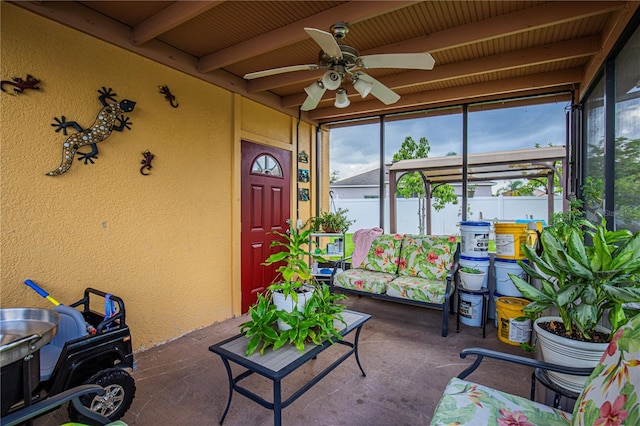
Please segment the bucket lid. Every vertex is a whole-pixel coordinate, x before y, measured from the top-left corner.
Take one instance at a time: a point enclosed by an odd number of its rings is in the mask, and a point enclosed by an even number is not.
[[[495,225],[496,229],[501,228],[511,229],[526,230],[527,228],[527,224],[525,223],[505,222],[498,222],[500,223],[495,223]]]
[[[463,226],[490,226],[490,223],[488,222],[476,221],[463,221],[459,223]]]
[[[517,263],[519,260],[525,263],[528,263],[528,259],[507,259],[496,257],[495,256],[494,262],[503,262],[513,264],[517,264]]]
[[[524,307],[528,305],[529,305],[530,301],[526,299],[521,299],[521,298],[502,296],[504,297],[499,297],[496,301],[496,303],[499,303],[516,307]]]
[[[463,260],[476,261],[490,261],[490,259],[487,255],[487,257],[476,257],[466,256],[460,255],[459,258]]]

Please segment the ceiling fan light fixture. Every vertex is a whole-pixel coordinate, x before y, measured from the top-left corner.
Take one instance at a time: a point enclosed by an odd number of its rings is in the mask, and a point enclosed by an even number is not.
[[[371,91],[373,87],[373,83],[357,78],[353,81],[353,85],[356,90],[361,96],[363,98],[365,98]]]
[[[340,74],[332,70],[328,70],[322,77],[322,82],[325,88],[329,90],[334,90],[338,89],[341,85],[342,81]]]
[[[315,100],[320,100],[324,94],[326,90],[322,82],[322,81],[319,80],[311,84],[304,89],[308,96],[314,99]]]
[[[342,88],[341,88],[336,91],[336,99],[334,105],[338,108],[345,108],[349,106],[350,105],[350,101],[348,97],[346,89]]]

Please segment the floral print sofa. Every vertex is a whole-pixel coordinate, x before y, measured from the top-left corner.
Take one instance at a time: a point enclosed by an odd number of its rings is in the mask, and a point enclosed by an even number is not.
[[[457,378],[453,378],[448,384],[435,410],[431,425],[503,425],[524,426],[543,425],[547,426],[560,425],[609,426],[640,425],[640,404],[638,400],[640,385],[640,314],[630,321],[616,333],[600,361],[587,380],[583,389],[575,404],[572,414],[526,399]],[[464,371],[459,377],[472,372],[480,364],[476,361],[473,367]]]
[[[416,305],[443,309],[442,335],[446,337],[451,296],[455,289],[452,272],[457,264],[457,236],[420,235],[406,234],[384,234],[376,237],[373,241],[367,255],[359,265],[352,265],[352,268],[336,273],[332,278],[331,283],[332,291],[338,288],[341,292],[372,296],[377,298]]]

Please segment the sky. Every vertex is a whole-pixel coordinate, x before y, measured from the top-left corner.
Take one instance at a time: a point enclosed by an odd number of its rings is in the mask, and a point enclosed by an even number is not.
[[[470,112],[468,133],[469,153],[473,153],[532,148],[537,144],[544,146],[552,145],[556,146],[565,145],[565,109],[569,104],[564,102],[513,108],[497,109],[486,111]],[[417,143],[421,137],[426,137],[431,147],[429,158],[447,155],[448,152],[462,153],[462,113],[390,122],[386,123],[385,139],[386,143],[385,162],[389,163],[407,136],[411,136]],[[379,167],[379,124],[366,125],[338,128],[331,130],[330,167],[332,172],[337,171],[341,180]]]

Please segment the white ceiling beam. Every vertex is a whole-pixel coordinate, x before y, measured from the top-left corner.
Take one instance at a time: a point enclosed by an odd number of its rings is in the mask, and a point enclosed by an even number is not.
[[[151,16],[134,27],[132,33],[132,40],[133,44],[139,46],[170,30],[212,8],[217,6],[224,1],[179,1],[172,4],[154,15]]]
[[[307,39],[309,35],[304,31],[304,27],[319,27],[327,29],[336,22],[345,21],[353,23],[364,19],[374,17],[395,10],[409,6],[416,3],[415,1],[378,1],[368,2],[352,1],[309,17],[240,43],[202,57],[199,66],[200,72],[208,72],[262,54],[272,51],[287,45]]]

